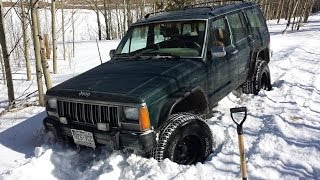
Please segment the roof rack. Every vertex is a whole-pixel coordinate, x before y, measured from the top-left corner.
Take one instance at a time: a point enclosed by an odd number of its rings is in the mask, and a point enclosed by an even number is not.
[[[244,0],[221,0],[217,1],[213,0],[214,1],[210,1],[199,3],[194,4],[185,6],[184,7],[179,9],[165,10],[154,12],[149,13],[144,16],[145,19],[147,19],[152,15],[160,14],[162,13],[174,11],[179,10],[185,10],[195,8],[208,8],[212,10],[215,8],[212,6],[216,6],[217,3],[221,3],[219,5],[227,4],[231,2],[247,2]]]
[[[207,7],[211,5],[211,6],[215,6],[216,4],[220,5],[229,4],[231,2],[247,2],[244,0],[212,0],[214,1],[210,1],[199,3],[193,4],[185,6],[184,9],[186,8],[186,9],[190,8],[199,7]]]

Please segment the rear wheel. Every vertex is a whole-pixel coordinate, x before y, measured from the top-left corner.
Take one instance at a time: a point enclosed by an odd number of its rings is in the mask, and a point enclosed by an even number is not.
[[[242,88],[243,92],[247,94],[253,94],[257,95],[261,89],[263,89],[269,91],[272,89],[271,83],[270,72],[268,65],[269,64],[265,61],[260,59],[258,59],[253,77],[249,80],[247,80],[243,83]]]
[[[186,164],[184,165],[194,164],[198,162],[203,162],[208,156],[212,152],[213,141],[211,131],[207,124],[199,117],[195,115],[185,113],[183,114],[175,114],[170,117],[167,125],[163,127],[160,133],[159,140],[156,148],[153,150],[152,155],[156,160],[161,161],[167,158],[179,164]]]

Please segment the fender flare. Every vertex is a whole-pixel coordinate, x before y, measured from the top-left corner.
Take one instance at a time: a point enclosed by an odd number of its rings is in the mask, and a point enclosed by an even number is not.
[[[265,49],[261,49],[258,51],[253,52],[250,60],[249,67],[249,72],[247,78],[247,80],[250,80],[252,77],[254,73],[254,70],[256,66],[256,62],[258,58],[261,53],[267,53],[263,51],[267,50]],[[267,58],[270,59],[270,57]],[[268,55],[269,57],[269,54]]]
[[[206,104],[206,110],[207,112],[209,108],[208,99],[201,87],[195,87],[197,88],[189,89],[184,89],[171,95],[167,100],[162,106],[161,110],[158,112],[157,119],[157,126],[156,124],[157,129],[161,129],[161,128],[166,122],[169,118],[173,110],[176,106],[179,103],[184,99],[193,93],[197,91],[201,91],[201,92],[205,98]]]

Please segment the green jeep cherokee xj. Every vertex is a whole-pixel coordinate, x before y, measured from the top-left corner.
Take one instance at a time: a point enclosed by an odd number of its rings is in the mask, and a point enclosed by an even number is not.
[[[110,51],[111,60],[56,86],[48,91],[46,95],[46,109],[48,116],[44,120],[44,126],[58,138],[71,139],[77,144],[95,148],[99,144],[108,144],[115,150],[124,149],[147,156],[151,156],[160,161],[166,158],[181,164],[191,164],[204,161],[213,150],[214,144],[210,128],[201,117],[210,117],[212,108],[223,98],[236,89],[248,93],[257,94],[260,89],[271,90],[270,74],[268,66],[270,59],[270,37],[266,23],[259,6],[251,2],[239,2],[221,6],[205,7],[188,7],[184,9],[151,14],[131,26],[115,51]]]

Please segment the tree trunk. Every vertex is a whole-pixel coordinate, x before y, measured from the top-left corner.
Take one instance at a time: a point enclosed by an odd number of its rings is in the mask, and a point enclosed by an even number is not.
[[[110,2],[111,4],[110,0],[108,0],[108,7],[107,5],[108,11],[108,23],[107,21],[109,30],[109,37],[110,35],[109,40],[113,39],[113,35],[114,37],[113,33],[114,31],[113,30],[112,21],[111,23],[112,17],[111,10],[110,5],[111,7]]]
[[[61,0],[61,15],[62,21],[61,19],[62,23],[61,21],[62,25],[62,36],[63,52],[63,59],[66,60],[66,52],[65,37],[65,26],[64,22],[65,24],[64,19],[64,4],[63,0]]]
[[[44,75],[46,87],[48,91],[52,86],[50,74],[49,65],[48,65],[46,57],[45,52],[44,42],[42,37],[40,34],[39,38],[40,46],[41,62]]]
[[[310,15],[312,11],[312,10],[315,0],[310,0],[309,9],[308,11],[307,9],[305,16],[304,17],[304,21],[302,22],[307,22]]]
[[[126,31],[126,22],[127,22],[126,18],[127,14],[126,11],[126,0],[123,0],[123,33],[122,31],[123,35],[124,35]]]
[[[126,3],[127,11],[126,9],[127,15],[126,13],[127,17],[127,28],[129,28],[132,22],[131,8],[131,4],[130,4],[129,0],[125,0],[128,1]]]
[[[116,18],[118,23],[117,24],[117,30],[118,28],[117,34],[117,38],[120,38],[121,36],[121,21],[119,17],[118,3],[116,3],[115,7],[116,5]]]
[[[6,86],[6,84],[5,69],[3,60],[2,55],[2,51],[0,47],[0,62],[2,75],[3,77],[2,76],[3,80],[3,82]]]
[[[75,15],[74,6],[74,0],[73,0],[72,15],[71,19],[72,17],[72,35],[73,43],[72,41],[73,48],[73,52],[72,50],[73,56],[74,58],[75,56],[75,33],[74,18],[74,13]]]
[[[280,10],[277,18],[278,18],[277,24],[279,24],[281,18],[283,13],[284,3],[285,5],[285,0],[281,0],[281,3],[280,1],[281,4],[280,3],[281,8]]]
[[[50,59],[51,55],[51,50],[49,46],[49,35],[48,34],[44,34],[44,43],[45,49],[46,59]]]
[[[304,4],[302,11],[301,11],[299,20],[297,24],[297,30],[299,30],[302,22],[303,17],[306,13],[305,14],[306,10],[307,12],[308,0],[306,0],[306,2]]]
[[[38,39],[39,33],[39,28],[37,16],[38,6],[38,2],[36,3],[34,3],[38,0],[31,0],[31,5],[35,4],[34,5],[34,7],[31,7],[31,13],[33,37],[34,44],[34,48],[36,63],[36,72],[38,89],[39,103],[42,106],[44,106],[44,98],[43,87],[42,76],[41,63],[40,46],[39,37]]]
[[[144,18],[143,17],[145,13],[145,0],[140,0],[142,1],[141,4],[140,10],[141,12],[140,11],[141,15],[140,13],[140,18]]]
[[[102,40],[102,35],[101,26],[99,13],[99,9],[96,9],[97,22],[98,28],[98,36],[99,40]]]
[[[285,18],[287,21],[290,15],[291,10],[292,8],[293,0],[288,0],[289,2],[287,8],[286,16]]]
[[[3,19],[3,13],[2,4],[2,0],[0,0],[0,38],[0,42],[2,49],[2,53],[4,61],[6,76],[8,95],[9,106],[8,109],[11,109],[14,105],[14,99],[15,101],[14,92],[13,83],[11,71],[9,56],[7,49],[6,38],[4,28],[5,30]]]
[[[270,11],[271,13],[270,6],[270,2],[268,1],[266,1],[266,19],[269,20],[270,20],[271,15]]]
[[[21,11],[22,29],[23,37],[24,53],[26,65],[27,80],[30,81],[31,79],[31,75],[30,58],[30,49],[28,41],[27,31],[27,27],[26,23],[27,17],[26,19],[27,14],[25,13],[24,2],[21,0]]]
[[[104,15],[106,30],[106,39],[109,40],[110,40],[110,36],[108,22],[108,16],[107,11],[106,0],[104,0]]]
[[[56,74],[57,74],[57,47],[56,30],[56,22],[55,24],[56,19],[56,15],[55,0],[51,0],[51,14],[52,20],[51,18],[52,26],[52,37],[53,53],[53,73]]]
[[[292,27],[292,32],[294,30],[294,26],[296,22],[296,15],[299,8],[298,8],[300,5],[300,0],[297,0],[297,2],[293,11],[293,15],[292,13],[293,18]]]
[[[290,26],[291,22],[291,18],[293,17],[296,10],[297,6],[299,2],[297,1],[295,4],[293,1],[293,6],[295,6],[291,9],[293,10],[289,12],[291,12],[288,18],[288,19],[287,25],[284,31],[283,32],[284,35],[287,31],[287,30]]]

